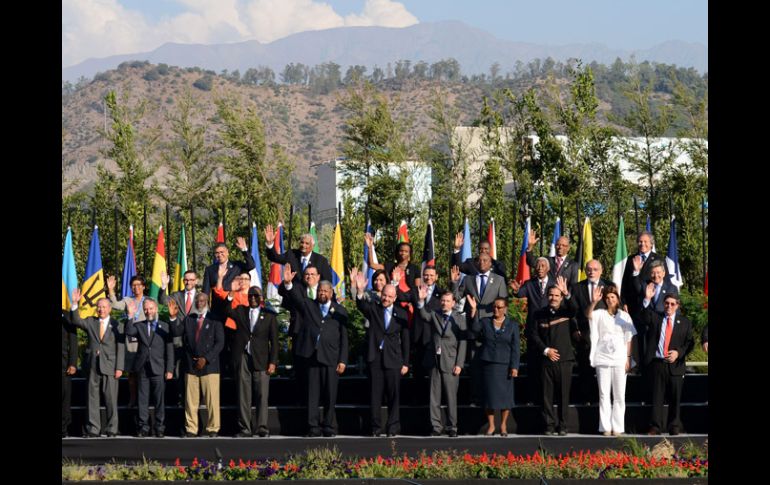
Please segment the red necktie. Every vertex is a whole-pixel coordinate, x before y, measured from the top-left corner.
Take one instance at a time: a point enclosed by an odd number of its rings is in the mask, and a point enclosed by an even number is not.
[[[559,257],[556,257],[556,268],[555,273],[558,274],[561,266],[563,262],[563,258]]]
[[[668,355],[669,349],[669,345],[672,333],[673,327],[671,316],[667,317],[667,324],[665,332],[664,349],[664,359]]]
[[[189,290],[186,295],[185,312],[185,314],[189,314],[191,309],[192,301]]]
[[[195,339],[196,343],[199,341],[200,333],[203,325],[204,317],[205,316],[201,315],[198,320],[197,325],[197,327],[195,335]]]

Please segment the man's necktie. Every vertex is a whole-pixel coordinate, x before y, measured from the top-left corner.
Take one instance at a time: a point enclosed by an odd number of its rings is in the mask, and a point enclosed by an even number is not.
[[[195,339],[196,343],[199,342],[200,334],[203,324],[204,320],[204,316],[202,315],[198,318],[196,331],[195,335]]]
[[[384,311],[384,318],[385,330],[388,331],[391,318],[391,317],[389,313],[387,307]]]
[[[669,346],[673,328],[673,324],[671,316],[668,316],[667,321],[665,332],[664,349],[664,353],[663,357],[665,358],[669,351]]]
[[[561,266],[563,262],[563,258],[559,257],[556,257],[556,268],[555,273],[558,274]]]
[[[487,284],[486,279],[487,275],[483,274],[479,274],[480,280],[479,298],[483,297],[485,289]]]
[[[192,306],[192,302],[191,291],[186,292],[185,311],[185,315],[189,314]]]
[[[544,295],[545,289],[545,285],[546,285],[545,281],[540,281],[540,287],[541,295]]]
[[[328,313],[328,309],[327,305],[321,305],[321,311],[322,315],[324,318],[326,317]]]
[[[645,254],[641,254],[641,259],[643,264],[646,261],[647,257]]]
[[[304,271],[307,265],[308,259],[307,257],[302,257],[302,270]]]
[[[315,292],[313,288],[314,287],[309,287],[308,291],[308,295],[310,299],[314,300],[315,298]]]
[[[109,321],[105,319],[104,321],[100,320],[100,340],[103,340],[106,332],[106,326],[107,328],[106,322]]]

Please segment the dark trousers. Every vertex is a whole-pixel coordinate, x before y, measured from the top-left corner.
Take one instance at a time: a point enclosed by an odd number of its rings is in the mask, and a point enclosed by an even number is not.
[[[542,367],[541,357],[537,355],[534,351],[527,350],[526,361],[527,365],[528,387],[529,396],[526,402],[536,405],[542,405]]]
[[[578,399],[580,403],[598,402],[597,385],[595,370],[590,364],[590,346],[581,344],[577,345],[576,354],[577,371],[578,375],[577,382]]]
[[[328,366],[317,362],[315,352],[306,362],[308,412],[307,416],[309,433],[318,434],[323,426],[323,432],[336,434],[336,414],[335,410],[339,377],[336,371],[336,366]],[[324,406],[323,420],[319,427],[320,416],[319,403]]]
[[[154,428],[155,432],[162,433],[165,429],[165,404],[164,406],[165,385],[164,374],[152,375],[149,369],[149,361],[138,373],[138,427],[140,431],[149,432],[149,403],[151,393],[155,409],[154,424]]]
[[[649,366],[649,370],[652,380],[652,404],[651,427],[659,431],[663,430],[664,414],[664,398],[668,392],[668,424],[666,428],[670,431],[674,429],[681,432],[682,426],[680,415],[680,405],[683,382],[683,375],[671,375],[670,369],[672,365],[661,359],[654,359]]]
[[[251,421],[251,410],[252,402],[255,403],[257,418],[257,431],[269,431],[268,424],[268,405],[270,377],[265,370],[260,371],[256,369],[249,354],[244,351],[240,365],[237,365],[235,379],[239,404],[238,425],[241,433],[253,434],[253,429]]]
[[[542,369],[542,375],[543,391],[542,395],[543,403],[543,417],[547,431],[553,431],[557,429],[567,430],[567,412],[569,401],[571,377],[574,361],[560,362],[553,362],[544,357]],[[555,390],[559,392],[559,397],[558,404],[559,406],[558,417],[553,408]]]
[[[65,371],[62,371],[62,385],[61,383],[62,391],[62,435],[68,434],[68,428],[71,422],[71,397],[72,393],[71,389],[72,385],[70,376],[67,375]]]
[[[382,351],[377,351],[378,354],[373,361],[369,363],[371,389],[370,400],[371,422],[371,429],[373,433],[380,433],[382,430],[380,417],[383,392],[384,391],[387,405],[388,417],[386,425],[387,433],[396,434],[400,431],[399,406],[400,368],[390,369],[384,368]]]

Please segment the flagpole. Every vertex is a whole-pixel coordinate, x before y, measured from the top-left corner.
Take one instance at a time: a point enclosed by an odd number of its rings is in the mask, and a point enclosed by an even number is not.
[[[312,204],[308,203],[308,212],[307,210],[308,217],[307,215],[308,223],[308,232],[310,231],[311,227],[312,216],[311,205]]]
[[[706,270],[707,266],[706,253],[706,217],[705,213],[706,205],[705,199],[706,198],[702,197],[702,202],[701,206],[702,212],[702,216],[701,220],[702,224],[702,265],[704,285],[705,287]]]
[[[114,253],[115,275],[119,274],[118,273],[118,263],[119,265],[118,256],[118,209],[116,204],[113,211],[114,217]]]
[[[166,203],[165,211],[166,213],[166,227],[167,235],[165,248],[166,252],[165,256],[166,266],[166,272],[167,276],[170,275],[170,264],[169,262],[172,252],[171,248],[172,244],[172,236],[170,226],[170,216],[168,203]]]
[[[293,224],[294,206],[295,205],[291,204],[290,209],[289,227],[288,236],[288,247],[291,248],[292,246]]]
[[[194,212],[194,208],[192,204],[190,206],[191,228],[192,256],[192,268],[197,274],[196,265],[196,256],[195,233],[195,227]]]
[[[247,227],[250,229],[252,226],[252,218],[251,207],[251,203],[250,199],[247,203]]]
[[[633,197],[634,203],[635,220],[637,239],[640,232],[639,223],[638,208],[638,204],[637,197],[635,196]]]
[[[564,200],[563,196],[560,196],[560,219],[559,223],[560,227],[560,234],[566,236],[566,234],[564,230]]]
[[[479,208],[478,229],[478,237],[479,243],[483,238],[483,201],[479,199]]]
[[[516,262],[517,251],[517,247],[515,239],[516,232],[517,214],[518,206],[517,208],[516,191],[514,185],[514,191],[512,201],[512,217],[511,236],[512,246],[511,258],[511,262],[510,266],[512,275],[515,275],[514,266]]]
[[[545,217],[544,213],[545,209],[545,194],[543,194],[541,201],[541,211],[540,218],[541,230],[540,245],[539,252],[542,257],[543,254],[544,235],[545,223]]]
[[[452,224],[454,212],[454,201],[450,198],[449,202],[448,219],[447,218],[448,226],[448,262],[448,269],[451,270],[452,264],[452,257],[454,250],[454,243],[453,224]],[[449,270],[447,273],[451,274]]]
[[[143,258],[142,275],[146,280],[147,256],[147,207],[145,203],[143,206]]]
[[[226,213],[225,204],[223,201],[221,212],[222,216],[221,218],[223,230],[223,239],[226,245],[227,238],[226,235],[227,234],[226,229]]]

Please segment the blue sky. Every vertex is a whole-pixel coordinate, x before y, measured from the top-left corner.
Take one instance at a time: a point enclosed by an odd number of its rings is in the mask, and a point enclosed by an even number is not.
[[[459,20],[506,40],[555,45],[574,43],[602,43],[612,48],[629,49],[645,49],[666,40],[680,40],[708,45],[708,2],[701,0],[404,0],[75,0],[62,0],[62,62],[65,67],[89,58],[153,50],[165,42],[209,43],[236,42],[254,39],[267,43],[295,32],[351,25],[375,25],[402,27],[421,22]]]

